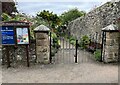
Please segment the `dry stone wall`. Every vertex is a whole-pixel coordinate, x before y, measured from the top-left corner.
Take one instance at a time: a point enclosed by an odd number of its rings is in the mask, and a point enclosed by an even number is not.
[[[101,29],[115,22],[116,20],[116,19],[120,18],[120,1],[118,2],[108,2],[101,6],[95,9],[84,16],[76,19],[76,20],[73,21],[69,23],[68,28],[69,30],[70,28],[71,35],[72,35],[78,38],[78,41],[82,35],[92,35],[92,36],[97,32],[99,33],[98,38],[98,40],[100,40],[101,36]],[[99,42],[101,41],[97,41]]]

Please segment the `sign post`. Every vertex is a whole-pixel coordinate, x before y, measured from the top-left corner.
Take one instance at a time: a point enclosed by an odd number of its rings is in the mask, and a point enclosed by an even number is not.
[[[29,68],[29,50],[28,52],[29,45],[26,45],[26,52],[27,56],[26,54],[27,58],[27,65]]]
[[[1,31],[0,35],[1,33],[1,41],[2,39],[1,44],[6,47],[7,62],[8,66],[9,68],[10,66],[10,57],[9,50],[9,46],[14,45],[12,46],[25,45],[26,47],[26,51],[27,61],[27,65],[29,68],[29,51],[30,37],[29,23],[17,21],[10,21],[6,22],[2,22],[2,27],[0,29],[1,29],[0,33]]]

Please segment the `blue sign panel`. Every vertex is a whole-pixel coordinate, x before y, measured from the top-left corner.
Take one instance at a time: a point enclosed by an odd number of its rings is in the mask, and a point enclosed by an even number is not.
[[[3,26],[1,31],[2,35],[2,44],[5,45],[14,45],[15,44],[14,35],[14,28],[12,26],[6,27],[8,26]]]
[[[1,33],[2,27],[0,25],[0,46],[2,43],[2,34]]]

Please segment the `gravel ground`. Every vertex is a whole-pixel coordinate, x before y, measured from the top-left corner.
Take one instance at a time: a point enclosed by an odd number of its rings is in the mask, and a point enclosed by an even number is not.
[[[2,71],[1,60],[2,56],[1,45],[0,47],[0,85],[1,85],[2,81]]]
[[[37,64],[32,64],[31,62],[31,66],[29,68],[24,64],[19,64],[14,67],[8,68],[7,70],[6,66],[4,66],[2,67],[0,64],[0,74],[2,73],[2,76],[0,75],[0,78],[2,78],[2,83],[118,83],[118,65],[114,64],[107,64],[99,63],[95,61],[91,58],[89,58],[93,56],[88,53],[83,52],[85,51],[79,51],[78,54],[78,58],[79,64],[75,64],[73,60],[73,55],[74,54],[69,54],[68,52],[64,50],[66,56],[61,58],[59,54],[59,58],[56,59],[64,59],[63,61],[57,62],[54,64],[45,65]],[[70,60],[69,55],[72,55],[71,59]],[[2,72],[1,70],[1,66],[2,68]],[[73,51],[69,52],[72,53],[72,52]],[[61,54],[59,52],[57,53]],[[58,56],[57,54],[56,57]],[[1,84],[1,80],[0,82]],[[66,62],[68,63],[65,63]]]
[[[0,85],[1,85],[2,81],[2,69],[0,65]]]
[[[2,82],[5,83],[117,83],[118,81],[118,66],[116,65],[107,64],[93,63],[82,63],[80,64],[61,64],[43,65],[30,65],[32,66],[28,68],[25,66],[20,66],[20,65],[14,68],[10,68],[8,69],[5,67],[3,67],[2,72]]]

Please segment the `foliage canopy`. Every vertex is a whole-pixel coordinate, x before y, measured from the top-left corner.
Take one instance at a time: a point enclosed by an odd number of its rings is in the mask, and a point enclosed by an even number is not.
[[[60,19],[57,15],[58,14],[53,14],[53,12],[49,12],[48,10],[43,10],[43,11],[38,13],[37,16],[38,17],[40,17],[44,20],[49,24],[49,27],[54,28],[59,25],[60,25],[61,20]]]
[[[84,11],[80,11],[76,8],[72,9],[71,9],[66,12],[62,13],[60,17],[62,20],[63,25],[64,24],[68,24],[70,21],[74,20],[79,17],[84,16],[86,13]]]

